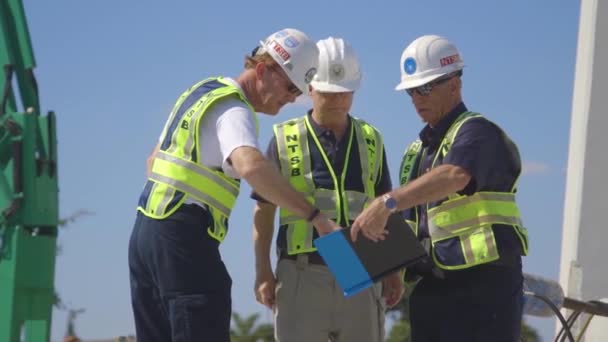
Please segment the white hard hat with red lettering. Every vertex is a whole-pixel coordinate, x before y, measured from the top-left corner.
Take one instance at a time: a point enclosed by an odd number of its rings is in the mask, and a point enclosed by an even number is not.
[[[464,62],[456,47],[445,38],[435,35],[426,35],[418,38],[411,43],[403,52],[401,58],[401,82],[396,86],[395,90],[401,90],[413,88],[426,84],[440,77],[462,69],[464,68]]]
[[[257,53],[267,52],[282,68],[286,73],[291,81],[303,92],[307,92],[308,85],[314,76],[317,70],[319,52],[316,44],[311,40],[302,32],[298,30],[290,28],[286,28],[272,34],[263,41],[260,42],[261,48]]]
[[[356,55],[353,48],[342,39],[338,38],[330,37],[316,43],[319,49],[319,64],[317,73],[311,82],[311,86],[316,90],[322,92],[352,92],[359,89],[361,78],[360,66]]]

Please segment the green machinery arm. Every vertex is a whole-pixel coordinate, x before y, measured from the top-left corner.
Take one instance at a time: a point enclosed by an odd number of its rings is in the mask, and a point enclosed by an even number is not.
[[[35,62],[23,6],[21,0],[0,0],[0,304],[0,341],[17,342],[24,333],[27,342],[49,341],[52,307],[54,300],[54,278],[58,212],[58,194],[56,148],[55,116],[51,111],[46,116],[41,116],[37,85],[34,75]]]

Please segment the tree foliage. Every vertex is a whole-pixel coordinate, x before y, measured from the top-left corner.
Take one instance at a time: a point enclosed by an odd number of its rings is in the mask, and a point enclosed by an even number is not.
[[[258,324],[259,314],[257,313],[244,317],[234,312],[232,319],[233,324],[230,332],[231,338],[231,342],[274,342],[274,329],[272,324],[268,323],[264,323]]]

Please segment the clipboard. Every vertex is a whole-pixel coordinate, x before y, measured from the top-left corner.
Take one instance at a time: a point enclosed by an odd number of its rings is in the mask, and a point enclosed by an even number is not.
[[[386,228],[389,232],[385,240],[376,242],[370,240],[360,234],[357,240],[354,244],[350,237],[350,227],[325,235],[314,240],[314,244],[320,254],[342,288],[345,296],[349,297],[371,286],[385,276],[395,271],[423,260],[430,257],[425,249],[414,234],[412,230],[399,213],[389,215]]]

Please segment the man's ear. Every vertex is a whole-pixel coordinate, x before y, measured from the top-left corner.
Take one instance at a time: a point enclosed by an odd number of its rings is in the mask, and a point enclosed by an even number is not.
[[[461,90],[461,87],[462,85],[460,77],[455,77],[453,81],[454,82],[450,82],[450,92],[453,93]]]
[[[265,63],[261,62],[259,63],[257,63],[255,67],[256,78],[258,79],[262,79],[268,69],[268,67]]]

